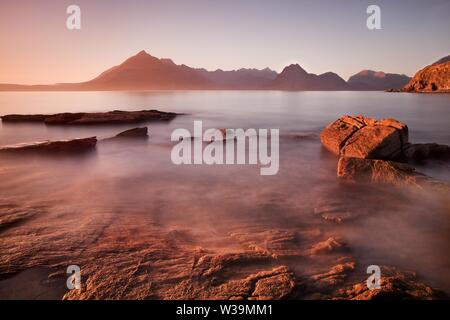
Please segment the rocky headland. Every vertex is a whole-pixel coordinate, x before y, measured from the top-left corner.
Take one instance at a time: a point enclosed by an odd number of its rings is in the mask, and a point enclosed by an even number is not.
[[[430,65],[418,71],[405,87],[404,86],[403,91],[407,92],[430,93],[450,93],[450,55],[449,55]]]

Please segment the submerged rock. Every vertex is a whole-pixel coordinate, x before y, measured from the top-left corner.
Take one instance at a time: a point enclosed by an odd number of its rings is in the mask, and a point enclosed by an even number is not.
[[[344,116],[330,124],[323,130],[320,136],[321,141],[325,148],[338,155],[367,159],[396,159],[402,156],[403,148],[408,141],[408,128],[405,124],[393,119],[387,119],[377,120],[368,118],[361,116]]]
[[[140,127],[136,128],[133,128],[122,132],[116,135],[115,138],[119,138],[138,137],[148,137],[148,128],[146,127]]]
[[[171,120],[178,114],[169,112],[164,112],[156,110],[126,111],[114,110],[116,111],[92,113],[63,113],[48,115],[18,115],[14,114],[10,115],[5,115],[1,117],[3,122],[43,122],[47,124],[69,125],[107,124],[130,123],[137,123],[147,121],[164,121]]]
[[[404,153],[406,159],[411,160],[416,160],[437,159],[446,159],[450,158],[450,146],[446,145],[442,145],[435,143],[427,143],[423,144],[407,144],[405,148]]]
[[[233,238],[237,240],[243,245],[256,252],[267,254],[274,258],[298,257],[303,255],[300,237],[296,232],[282,229],[272,229],[270,230],[266,230],[262,232],[257,232],[233,233],[229,235]]]
[[[312,204],[313,208],[313,213],[324,220],[331,223],[342,224],[352,223],[355,221],[360,221],[369,217],[375,216],[382,212],[396,212],[409,204],[408,200],[404,198],[400,198],[398,192],[393,192],[387,188],[374,188],[370,185],[364,185],[353,183],[346,183],[332,186],[324,187],[318,189],[319,195],[314,200]],[[369,205],[361,205],[363,204],[371,204]]]
[[[406,164],[390,161],[341,157],[338,162],[337,175],[340,178],[347,181],[369,183],[377,183],[388,184],[400,187],[410,186],[422,189],[429,189],[437,191],[450,192],[450,185],[444,182],[436,180],[418,172],[411,166]]]
[[[342,179],[357,182],[367,182],[388,183],[396,185],[414,184],[416,180],[417,174],[414,168],[406,164],[390,161],[367,159],[362,159],[350,157],[341,157],[339,160],[337,170],[337,176]]]
[[[333,199],[320,203],[314,207],[314,213],[320,216],[325,220],[337,223],[341,223],[345,221],[353,219],[355,215],[355,212],[359,212],[354,207],[334,201]]]
[[[0,152],[5,153],[30,152],[76,152],[83,151],[91,149],[95,147],[97,142],[97,137],[90,137],[88,138],[74,139],[70,140],[50,141],[49,140],[29,143],[23,143],[1,147]]]
[[[333,237],[329,237],[329,238],[323,241],[317,243],[312,246],[310,250],[310,254],[313,255],[328,253],[342,248],[345,247],[345,243],[342,242],[339,238]]]

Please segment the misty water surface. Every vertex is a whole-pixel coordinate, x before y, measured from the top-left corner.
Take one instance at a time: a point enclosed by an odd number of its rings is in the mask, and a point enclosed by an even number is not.
[[[201,231],[205,238],[205,246],[222,246],[214,241],[214,237],[237,227],[256,226],[271,228],[291,227],[324,229],[344,237],[362,264],[388,264],[417,272],[431,285],[450,291],[450,254],[448,248],[450,237],[450,213],[448,205],[436,201],[433,195],[419,195],[408,190],[348,186],[339,184],[335,175],[337,159],[322,148],[318,135],[325,125],[344,114],[359,114],[379,118],[395,118],[409,125],[411,142],[432,142],[450,144],[450,97],[446,95],[397,94],[377,92],[251,92],[225,91],[179,92],[74,92],[0,93],[0,114],[12,114],[154,109],[184,113],[168,123],[148,123],[149,141],[121,142],[99,142],[96,151],[82,156],[54,157],[0,157],[0,196],[2,201],[50,203],[62,210],[76,210],[80,215],[80,222],[91,210],[104,209],[123,215],[130,211],[138,211],[163,225],[174,225]],[[280,128],[280,170],[276,176],[260,176],[258,166],[174,166],[170,159],[171,148],[170,133],[177,128],[193,129],[193,120],[202,120],[205,128]],[[93,136],[103,139],[137,125],[91,126],[46,126],[42,124],[2,124],[0,128],[0,145],[48,139],[64,139]],[[330,200],[357,208],[363,217],[341,224],[325,221],[314,213],[314,208]],[[449,163],[432,163],[420,166],[420,170],[437,178],[450,181]],[[56,223],[58,217],[49,215],[48,224]]]

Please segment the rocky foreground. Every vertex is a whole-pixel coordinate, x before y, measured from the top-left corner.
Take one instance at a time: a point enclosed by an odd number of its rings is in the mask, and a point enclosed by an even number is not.
[[[247,299],[251,300],[272,299],[446,299],[446,294],[421,282],[414,272],[402,271],[390,266],[382,266],[382,289],[368,290],[366,282],[365,266],[358,263],[352,255],[352,249],[345,241],[320,230],[310,230],[302,228],[289,228],[235,227],[218,237],[206,247],[203,235],[184,229],[163,227],[142,212],[129,212],[116,214],[106,211],[90,211],[88,216],[44,207],[2,204],[0,226],[0,274],[4,277],[14,275],[23,270],[37,270],[45,266],[49,283],[65,283],[67,265],[73,263],[82,266],[82,289],[69,291],[64,294],[63,299]],[[212,249],[220,243],[235,246],[234,250]],[[48,219],[58,216],[52,225],[48,225]],[[73,225],[69,230],[65,224]]]
[[[179,201],[162,202],[158,192],[147,191],[154,182],[146,176],[149,186],[135,191],[151,198],[149,203],[141,203],[127,197],[125,180],[114,180],[113,185],[100,179],[101,189],[92,189],[90,184],[98,178],[94,176],[84,185],[77,185],[74,192],[68,191],[73,199],[67,199],[67,194],[61,194],[63,200],[32,198],[26,197],[19,201],[0,196],[0,297],[7,296],[26,273],[43,274],[48,291],[56,290],[55,286],[65,285],[67,265],[78,264],[82,271],[82,290],[62,290],[57,298],[70,299],[357,299],[448,299],[447,294],[429,285],[417,273],[388,265],[382,265],[381,289],[369,290],[367,286],[367,264],[357,252],[355,243],[343,237],[333,226],[344,226],[384,212],[395,212],[413,210],[408,198],[402,199],[388,190],[372,190],[372,183],[425,188],[441,183],[414,171],[409,162],[435,157],[444,158],[449,156],[449,147],[435,144],[412,145],[408,139],[408,126],[396,120],[378,120],[357,116],[344,116],[326,127],[320,137],[323,145],[330,151],[339,156],[337,174],[340,179],[354,183],[343,186],[320,186],[313,198],[308,193],[302,198],[303,191],[288,197],[286,209],[291,215],[271,209],[278,198],[265,199],[262,190],[250,190],[246,196],[258,212],[257,219],[246,218],[245,211],[235,213],[240,217],[231,219],[225,204],[235,198],[224,197],[214,216],[214,231],[203,227],[205,208],[211,208],[216,200],[205,195],[200,204],[187,201],[188,191],[176,183],[170,185],[176,192]],[[125,131],[112,138],[147,137],[148,130],[144,127]],[[198,223],[184,223],[186,209],[185,200],[191,212],[200,211]],[[102,193],[117,185],[111,192],[118,198],[101,203]],[[164,217],[179,213],[180,217],[170,224]],[[289,136],[290,143],[302,143],[303,139]],[[7,182],[8,170],[0,170],[0,175]],[[91,204],[82,191],[87,192],[93,199]],[[267,205],[270,212],[267,216],[262,213]],[[231,185],[237,197],[242,193]],[[84,171],[83,176],[94,175]],[[81,183],[72,177],[74,184]],[[40,298],[38,291],[33,298]],[[221,181],[227,185],[233,181]],[[132,189],[136,182],[127,186]]]

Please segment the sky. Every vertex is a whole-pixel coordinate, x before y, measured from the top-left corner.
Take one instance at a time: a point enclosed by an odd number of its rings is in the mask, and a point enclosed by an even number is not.
[[[0,0],[0,83],[43,84],[86,81],[142,50],[160,58],[171,58],[175,63],[212,70],[218,69],[229,70],[245,67],[252,68],[271,68],[279,72],[287,65],[296,62],[309,72],[318,74],[330,71],[335,72],[345,79],[364,69],[412,75],[419,69],[450,53],[450,0],[260,0],[130,0],[126,1],[112,0]],[[81,9],[81,30],[70,30],[66,28],[67,6],[77,4]],[[369,30],[366,25],[367,16],[366,9],[371,3],[381,8],[381,30]]]

